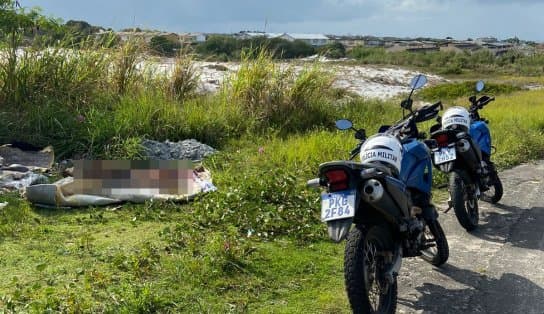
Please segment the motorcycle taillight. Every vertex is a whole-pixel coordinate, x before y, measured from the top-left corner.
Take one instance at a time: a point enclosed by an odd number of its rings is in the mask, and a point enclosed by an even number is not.
[[[448,146],[448,139],[449,139],[447,134],[443,133],[444,134],[440,134],[435,137],[436,142],[438,147],[444,147]]]
[[[349,178],[347,173],[343,170],[330,170],[325,173],[325,175],[327,179],[328,186],[330,191],[337,191],[344,190],[348,188]]]

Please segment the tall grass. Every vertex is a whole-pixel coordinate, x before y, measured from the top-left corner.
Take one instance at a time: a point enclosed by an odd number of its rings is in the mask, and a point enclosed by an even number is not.
[[[331,119],[333,110],[330,104],[333,98],[333,76],[322,69],[316,64],[312,67],[305,68],[297,75],[294,67],[290,66],[283,68],[273,61],[272,54],[263,48],[256,50],[247,50],[242,53],[242,63],[239,71],[227,81],[226,90],[227,101],[232,104],[240,105],[249,117],[255,120],[257,131],[267,130],[272,127],[284,134],[310,129],[314,127],[323,125],[323,122]]]
[[[544,91],[538,90],[536,91],[518,92],[497,97],[495,101],[490,103],[481,111],[481,115],[490,121],[489,125],[492,136],[492,144],[496,147],[496,151],[492,157],[501,167],[507,167],[518,164],[523,161],[544,158],[544,104],[541,99],[544,99]]]
[[[4,119],[0,127],[0,141],[7,142],[14,140],[23,140],[38,146],[54,144],[61,157],[65,151],[75,151],[83,149],[80,145],[80,140],[84,133],[83,124],[84,114],[89,108],[99,106],[108,95],[104,90],[107,84],[103,81],[107,74],[107,58],[102,54],[98,52],[67,51],[59,47],[38,51],[26,50],[18,58],[17,66],[13,74],[3,71],[0,80],[7,81],[13,79],[4,75],[14,75],[16,85],[2,89],[4,101],[1,105]],[[0,65],[0,68],[10,67],[9,63]]]
[[[172,76],[169,83],[169,91],[172,98],[182,101],[193,96],[198,88],[200,73],[197,69],[194,62],[193,56],[189,54],[189,52],[185,50],[181,50],[176,57]]]
[[[144,49],[142,41],[135,39],[130,39],[120,46],[113,54],[112,59],[111,57],[112,65],[111,84],[115,92],[122,95],[126,93],[130,88],[135,88],[134,83],[141,82],[142,78],[141,72],[137,72],[137,67],[142,55]]]
[[[330,124],[334,110],[328,105],[334,98],[331,86],[333,77],[316,66],[302,70],[300,75],[295,74],[294,68],[280,69],[263,47],[245,54],[238,73],[226,81],[222,90],[214,95],[198,95],[198,72],[190,54],[179,54],[171,76],[160,76],[150,67],[143,66],[141,53],[145,47],[134,41],[130,41],[115,49],[100,48],[72,50],[57,48],[39,51],[26,50],[18,60],[14,75],[17,85],[11,91],[5,83],[2,91],[4,100],[11,96],[12,102],[2,104],[4,108],[1,141],[23,140],[38,146],[53,145],[59,157],[77,156],[100,157],[115,151],[115,155],[122,154],[123,143],[127,143],[127,153],[133,155],[135,138],[151,138],[156,140],[194,138],[220,146],[249,132],[262,134],[267,132],[287,134]],[[10,62],[4,62],[0,67],[3,71],[2,83],[8,81]]]

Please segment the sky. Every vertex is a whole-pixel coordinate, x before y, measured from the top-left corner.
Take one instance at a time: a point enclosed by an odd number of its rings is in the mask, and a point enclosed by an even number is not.
[[[18,0],[23,7],[41,6],[45,15],[60,18],[64,20],[84,20],[93,25],[119,30],[123,28],[136,27],[177,32],[234,33],[243,30],[254,30],[272,32],[315,33],[346,35],[373,35],[378,36],[452,38],[462,39],[492,36],[502,40],[516,36],[522,40],[544,41],[544,1],[540,0],[67,0]]]

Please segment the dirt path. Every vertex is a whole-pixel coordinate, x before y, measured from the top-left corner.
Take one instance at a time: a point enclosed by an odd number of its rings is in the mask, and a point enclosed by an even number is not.
[[[544,160],[535,164],[527,164],[502,172],[500,176],[504,186],[504,197],[496,206],[480,201],[480,228],[468,234],[458,223],[453,210],[445,214],[441,212],[440,220],[444,229],[450,245],[450,257],[446,265],[439,269],[433,267],[419,259],[404,259],[399,278],[399,286],[398,313],[525,313],[544,314]]]

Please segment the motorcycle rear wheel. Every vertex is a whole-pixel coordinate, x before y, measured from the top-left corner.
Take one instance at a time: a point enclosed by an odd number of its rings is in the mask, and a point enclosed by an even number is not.
[[[394,247],[394,243],[391,232],[387,226],[381,225],[377,226],[372,226],[366,233],[362,226],[357,226],[353,228],[348,236],[345,252],[344,265],[344,272],[346,289],[348,297],[353,313],[395,313],[397,300],[397,280],[395,275],[393,283],[387,283],[384,276],[385,270],[385,264],[384,257],[376,253],[387,251],[393,251]]]
[[[467,186],[473,184],[468,177],[469,176],[453,170],[450,175],[449,185],[451,200],[457,219],[463,228],[464,228],[468,231],[471,231],[477,228],[479,219],[478,200],[474,193],[468,193]]]

